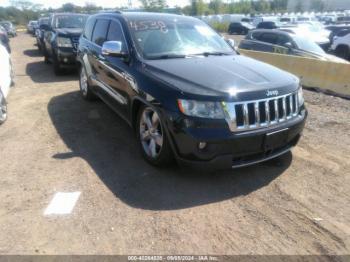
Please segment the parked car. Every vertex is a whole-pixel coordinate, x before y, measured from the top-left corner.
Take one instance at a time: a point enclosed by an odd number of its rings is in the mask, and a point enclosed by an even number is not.
[[[49,18],[47,17],[43,17],[38,20],[38,28],[36,31],[36,36],[37,44],[39,51],[45,52],[44,47],[44,40],[45,28],[47,28],[49,22]]]
[[[45,31],[44,36],[45,63],[50,61],[53,63],[54,71],[57,75],[61,74],[65,68],[71,68],[76,66],[76,56],[79,39],[88,16],[83,14],[67,13],[55,13],[50,16],[48,25],[42,25],[42,27]]]
[[[312,41],[319,45],[323,50],[328,51],[328,50],[330,46],[330,41],[329,39],[330,31],[322,29],[315,25],[305,24],[299,24],[298,26],[282,27],[280,27],[280,29],[294,34],[297,35],[309,38]]]
[[[251,25],[251,24],[243,22],[233,22],[231,23],[230,23],[228,31],[229,34],[238,34],[245,35],[251,30],[255,28]]]
[[[170,162],[174,157],[178,162],[206,169],[212,167],[223,169],[246,166],[272,159],[288,152],[298,141],[302,132],[307,114],[304,104],[299,78],[267,64],[240,55],[218,34],[205,23],[195,18],[168,14],[126,12],[122,13],[99,14],[89,17],[79,43],[78,59],[81,64],[80,79],[80,89],[82,97],[89,100],[98,97],[104,101],[134,128],[139,146],[143,156],[150,163],[157,166],[163,166]]]
[[[334,38],[333,44],[331,46],[330,51],[339,57],[348,60],[350,60],[350,33],[349,33],[342,36],[337,36],[339,37]]]
[[[336,57],[328,54],[318,45],[305,36],[298,35],[281,30],[273,30],[259,29],[251,32],[247,35],[245,39],[240,42],[239,48],[241,49],[265,52],[277,53],[289,55],[299,56],[323,60],[325,61],[346,62]]]
[[[16,27],[9,21],[1,21],[0,23],[0,27],[1,25],[6,31],[8,35],[13,37],[17,36]]]
[[[278,22],[272,21],[265,21],[267,22],[262,22],[257,25],[257,29],[276,29],[282,26],[282,24]]]
[[[35,28],[37,25],[37,21],[31,20],[27,25],[27,32],[34,35],[35,33]]]
[[[330,31],[331,32],[329,36],[329,38],[332,45],[333,41],[333,40],[336,35],[340,32],[347,29],[350,29],[350,25],[333,25],[325,27],[325,29]]]
[[[6,48],[9,53],[11,53],[11,50],[9,42],[10,42],[9,38],[8,37],[7,31],[1,26],[0,27],[0,44],[1,44]]]
[[[8,113],[6,99],[10,90],[10,87],[13,82],[13,76],[12,65],[10,57],[10,55],[5,47],[1,44],[0,45],[0,73],[1,71],[0,78],[0,125],[4,123],[7,119],[7,111]]]

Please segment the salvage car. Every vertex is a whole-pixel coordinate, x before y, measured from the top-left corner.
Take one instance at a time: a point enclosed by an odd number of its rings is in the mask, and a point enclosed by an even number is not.
[[[231,23],[230,23],[228,31],[229,34],[236,34],[245,35],[251,30],[255,28],[251,25],[251,24],[243,22],[233,22]]]
[[[60,75],[65,68],[71,68],[76,66],[76,58],[78,42],[88,16],[83,14],[67,13],[55,13],[50,16],[48,25],[41,25],[44,31],[44,47],[45,51],[44,55],[45,59],[45,62],[52,62],[53,64],[55,74]]]
[[[350,32],[346,31],[345,31],[339,36],[335,37],[332,45],[330,49],[330,52],[334,53],[337,56],[344,59],[349,60],[350,60]]]
[[[34,35],[35,33],[35,29],[37,26],[37,24],[38,22],[34,20],[32,20],[28,22],[27,27],[27,32],[30,34]]]
[[[0,28],[0,44],[1,44],[6,48],[9,53],[11,53],[10,42],[7,32],[1,25]]]
[[[323,60],[326,61],[341,62],[345,62],[344,60],[332,55],[328,54],[318,45],[306,37],[281,30],[262,30],[258,29],[260,30],[255,30],[249,33],[244,40],[241,41],[239,47],[241,49],[257,51],[264,52],[277,53],[289,55],[299,56]]]
[[[0,124],[3,124],[7,119],[7,106],[6,97],[8,96],[10,89],[10,87],[13,83],[13,75],[11,59],[9,54],[6,48],[1,43],[0,45],[0,73],[1,71],[0,78]]]
[[[44,42],[45,27],[46,29],[47,27],[49,22],[49,18],[47,17],[43,17],[38,20],[38,27],[36,30],[36,36],[37,44],[39,51],[43,52],[43,53],[45,52],[44,47],[45,47]]]
[[[11,23],[13,22],[7,21],[1,21],[0,23],[0,27],[1,25],[6,31],[9,36],[13,37],[17,36],[16,27]]]
[[[205,23],[195,18],[175,15],[154,13],[114,13],[96,14],[89,18],[79,43],[78,59],[81,64],[80,75],[80,91],[83,98],[90,100],[99,97],[114,110],[133,127],[143,157],[151,164],[157,166],[165,166],[175,158],[178,163],[207,170],[211,168],[218,169],[237,168],[262,162],[283,155],[299,142],[307,115],[299,79],[295,76],[269,65],[240,55],[218,34]]]

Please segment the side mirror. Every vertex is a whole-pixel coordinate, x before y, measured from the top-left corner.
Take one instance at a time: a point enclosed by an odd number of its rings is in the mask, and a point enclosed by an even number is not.
[[[128,55],[127,53],[122,51],[122,42],[118,41],[108,41],[104,43],[102,47],[102,55],[106,56],[119,57],[125,57]]]
[[[234,49],[236,49],[235,44],[235,40],[231,39],[225,39],[228,44]]]

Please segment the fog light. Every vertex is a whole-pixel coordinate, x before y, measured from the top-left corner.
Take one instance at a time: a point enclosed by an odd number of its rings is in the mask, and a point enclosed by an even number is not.
[[[200,150],[206,149],[205,148],[207,145],[207,143],[205,142],[200,142],[198,146]]]

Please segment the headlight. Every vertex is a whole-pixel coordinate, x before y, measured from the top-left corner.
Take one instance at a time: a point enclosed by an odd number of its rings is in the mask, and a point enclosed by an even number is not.
[[[304,101],[303,90],[301,86],[300,87],[298,91],[298,103],[300,107],[304,104]]]
[[[182,100],[178,99],[178,105],[181,112],[186,115],[189,116],[204,118],[219,119],[224,119],[224,113],[221,104],[218,102],[208,102],[189,100]]]
[[[72,47],[72,43],[70,39],[71,38],[61,37],[57,37],[57,43],[58,47]]]

